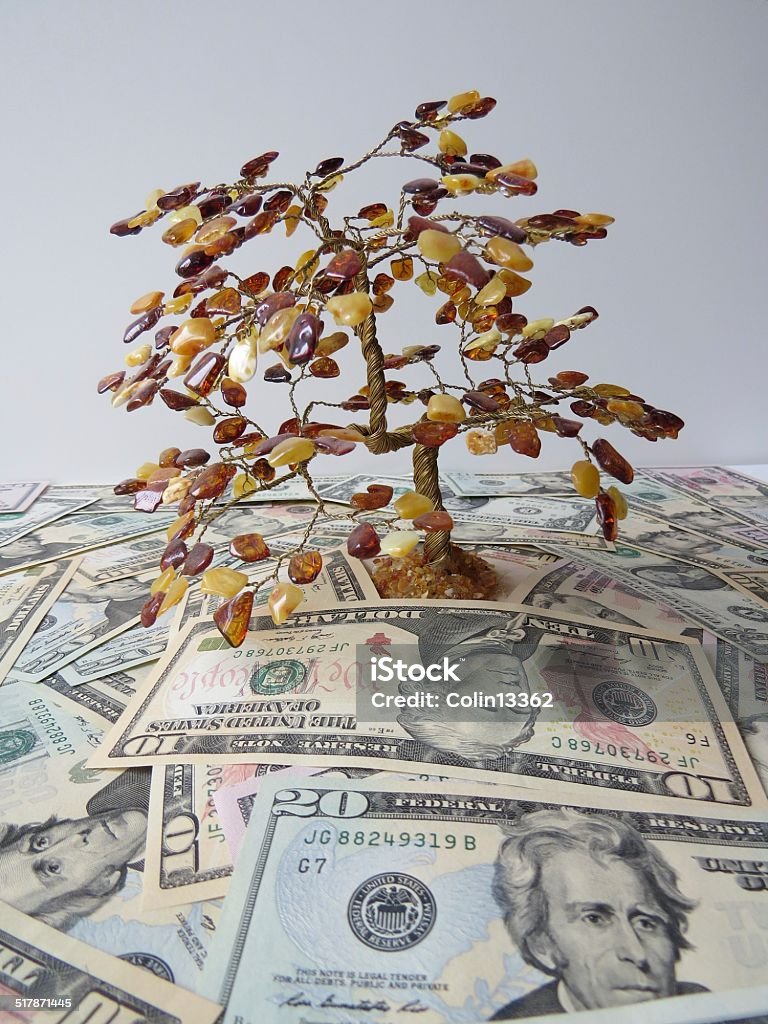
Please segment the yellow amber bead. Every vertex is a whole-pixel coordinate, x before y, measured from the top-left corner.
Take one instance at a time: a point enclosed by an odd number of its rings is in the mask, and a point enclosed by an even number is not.
[[[495,276],[475,295],[475,303],[481,306],[494,305],[500,302],[506,295],[506,286],[502,278]]]
[[[185,374],[191,364],[193,356],[189,355],[177,355],[173,360],[167,372],[168,378],[175,378]]]
[[[415,282],[420,289],[427,295],[431,296],[435,294],[437,289],[437,278],[432,272],[426,271],[415,278]]]
[[[168,540],[192,523],[194,516],[194,511],[190,509],[190,511],[181,516],[180,516],[169,525],[166,532],[166,536]]]
[[[295,266],[296,279],[299,283],[306,278],[312,276],[317,271],[319,264],[319,260],[317,256],[316,250],[312,249],[302,253],[297,260]]]
[[[169,299],[164,306],[164,313],[170,315],[179,313],[185,311],[192,303],[194,297],[192,293],[188,293]]]
[[[268,597],[268,607],[275,625],[282,625],[291,613],[300,605],[304,597],[303,589],[289,582],[281,582],[276,585]]]
[[[315,453],[315,444],[311,439],[302,437],[291,437],[281,442],[266,455],[269,466],[276,467],[303,462],[310,458]]]
[[[130,313],[137,315],[148,311],[161,304],[164,294],[162,291],[153,291],[143,295],[134,301],[130,308]]]
[[[459,156],[465,156],[467,153],[467,145],[463,138],[448,128],[442,130],[438,138],[438,147],[441,152],[448,155]]]
[[[132,367],[141,365],[149,359],[153,350],[149,344],[145,344],[127,353],[124,359],[125,366]]]
[[[493,262],[503,267],[507,267],[519,271],[531,270],[533,263],[520,246],[513,241],[502,236],[495,236],[488,241],[485,247],[485,256]]]
[[[147,462],[139,466],[134,475],[136,479],[142,480],[146,481],[159,467],[158,463]]]
[[[295,205],[289,206],[284,215],[284,220],[286,237],[290,237],[298,228],[302,211],[302,207]]]
[[[604,398],[624,397],[632,393],[627,388],[617,385],[605,383],[601,383],[594,386],[593,390],[600,396]]]
[[[418,248],[424,258],[437,262],[447,262],[462,249],[461,240],[455,235],[445,232],[432,229],[426,229],[419,234],[417,242]]]
[[[166,229],[161,237],[163,242],[176,247],[185,243],[193,236],[198,226],[198,222],[191,218],[186,218],[185,220],[172,224]]]
[[[145,211],[128,221],[128,227],[148,227],[161,217],[161,211],[156,208],[155,209]]]
[[[124,386],[115,393],[111,400],[111,405],[116,408],[128,402],[138,389],[142,382],[133,382]]]
[[[216,340],[216,333],[213,323],[206,317],[196,317],[185,320],[170,337],[169,343],[171,351],[178,355],[193,356],[210,346]]]
[[[616,518],[623,521],[628,515],[628,503],[625,495],[616,487],[612,485],[607,488],[607,493],[613,500]]]
[[[279,348],[286,340],[295,321],[302,313],[301,307],[293,306],[278,310],[267,322],[260,334],[258,340],[258,352],[263,353]]]
[[[473,174],[467,173],[446,175],[441,178],[442,185],[453,195],[466,195],[474,192],[477,187],[481,182],[480,178]]]
[[[224,236],[229,230],[237,225],[237,220],[231,216],[220,216],[210,220],[200,226],[195,235],[195,241],[206,246]]]
[[[394,213],[391,209],[387,209],[384,213],[374,218],[369,222],[372,227],[380,228],[389,227],[394,224]]]
[[[430,398],[427,406],[426,415],[429,420],[458,423],[463,421],[466,417],[466,413],[460,400],[450,395],[438,393]]]
[[[476,90],[469,90],[455,95],[448,100],[448,111],[451,113],[459,112],[465,108],[473,106],[481,99],[480,93]]]
[[[145,209],[148,211],[154,211],[157,207],[157,201],[161,195],[166,194],[166,190],[159,188],[151,191],[147,196],[145,202]]]
[[[477,455],[494,454],[498,447],[495,434],[487,430],[473,429],[467,432],[465,436],[466,446],[471,455]]]
[[[405,530],[396,530],[389,533],[380,540],[380,554],[395,557],[402,557],[406,555],[414,549],[421,539],[421,534],[415,531]]]
[[[501,333],[494,326],[488,330],[478,335],[467,344],[463,350],[464,352],[485,349],[491,350],[495,348],[502,339]]]
[[[608,401],[606,407],[608,411],[616,416],[622,421],[627,421],[631,423],[641,419],[646,415],[646,411],[639,402],[616,398]]]
[[[402,519],[414,519],[420,515],[433,510],[434,506],[432,499],[416,491],[407,491],[393,502],[393,506],[398,515]]]
[[[365,292],[356,291],[345,295],[335,296],[328,300],[326,307],[327,311],[333,316],[337,325],[354,327],[362,322],[371,313],[372,305],[370,298]]]
[[[199,588],[201,593],[218,595],[227,598],[232,598],[247,584],[248,578],[246,574],[226,567],[219,567],[206,570],[202,575]]]
[[[507,297],[514,297],[525,293],[531,287],[532,282],[516,273],[515,271],[508,268],[503,268],[498,272],[498,276],[505,282]]]
[[[170,584],[158,612],[158,616],[162,614],[180,602],[187,590],[188,584],[186,577],[180,576]]]
[[[238,499],[253,492],[258,489],[258,482],[252,477],[244,473],[240,473],[233,478],[233,498]]]
[[[211,426],[216,422],[215,417],[204,407],[199,406],[187,409],[184,413],[185,419],[197,425],[204,426]]]
[[[523,327],[521,333],[524,338],[530,338],[539,335],[543,337],[554,325],[554,320],[551,318],[541,318],[536,320],[531,321]]]
[[[171,584],[177,576],[176,570],[170,566],[153,581],[150,587],[150,594],[153,595],[161,591],[166,592]]]
[[[162,495],[162,505],[169,505],[174,504],[185,498],[191,487],[192,481],[186,478],[175,478],[169,482]]]
[[[327,192],[333,189],[344,180],[343,174],[335,174],[317,185],[316,187],[318,192]]]
[[[257,337],[254,332],[247,337],[238,341],[231,351],[228,362],[228,376],[237,383],[244,383],[252,379],[256,372],[257,364]]]
[[[200,211],[197,206],[192,205],[188,205],[172,211],[168,216],[168,223],[173,224],[178,223],[184,220],[189,219],[194,220],[198,227],[202,222],[202,216]]]
[[[599,470],[590,462],[586,460],[579,460],[572,465],[570,472],[571,478],[574,488],[578,494],[585,498],[594,498],[598,493],[600,489],[600,477]]]
[[[574,220],[579,224],[592,227],[600,227],[612,225],[615,219],[612,216],[598,213],[587,213],[577,216]]]
[[[325,357],[333,355],[334,353],[347,345],[349,340],[348,336],[342,332],[333,332],[332,334],[322,337],[317,345],[314,353],[315,357]]]
[[[512,174],[527,178],[531,180],[535,179],[538,173],[536,166],[530,159],[526,158],[491,170],[486,173],[486,178],[492,180],[501,174]]]

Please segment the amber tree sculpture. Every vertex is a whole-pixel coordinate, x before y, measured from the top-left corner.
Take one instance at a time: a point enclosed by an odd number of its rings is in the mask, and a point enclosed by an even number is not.
[[[313,581],[322,567],[321,553],[308,546],[321,518],[349,519],[348,552],[359,559],[384,554],[378,580],[381,593],[404,595],[396,573],[406,565],[419,596],[489,596],[495,581],[478,558],[450,544],[451,518],[442,506],[437,462],[441,445],[462,434],[471,454],[489,454],[506,445],[522,456],[538,457],[541,431],[575,439],[582,451],[571,472],[576,492],[595,501],[604,535],[613,540],[627,504],[615,486],[602,489],[599,468],[620,481],[631,483],[634,470],[605,438],[587,443],[580,435],[585,420],[619,424],[650,440],[677,436],[683,421],[618,385],[588,384],[587,373],[562,369],[539,386],[530,371],[599,315],[590,305],[567,317],[529,320],[512,304],[529,289],[532,260],[525,250],[554,239],[578,246],[605,237],[611,216],[562,209],[514,220],[492,213],[470,214],[457,210],[457,201],[471,193],[493,200],[533,196],[537,171],[529,158],[508,164],[486,152],[468,154],[467,142],[453,129],[457,122],[483,118],[497,101],[469,91],[445,101],[423,102],[360,159],[325,158],[299,183],[265,181],[279,153],[267,151],[243,164],[237,182],[206,187],[197,182],[150,193],[144,210],[111,226],[114,235],[134,234],[161,220],[164,243],[183,250],[174,270],[180,279],[170,298],[155,290],[134,301],[124,341],[131,344],[152,330],[155,337],[127,353],[125,370],[104,376],[97,387],[130,412],[160,399],[171,409],[212,430],[215,459],[204,449],[167,448],[114,491],[134,495],[135,508],[151,513],[160,505],[179,505],[156,580],[141,616],[146,625],[180,600],[189,578],[202,574],[201,588],[226,598],[214,616],[223,635],[236,646],[244,639],[257,585],[235,567],[210,568],[215,549],[202,536],[220,515],[254,490],[271,489],[292,478],[302,477],[316,505],[300,544],[277,559],[269,602],[274,620],[281,623],[302,598],[298,585]],[[412,448],[414,490],[392,502],[392,488],[377,484],[352,497],[348,514],[327,506],[310,473],[318,458],[351,452],[361,444],[373,455]],[[435,364],[437,344],[412,345],[387,354],[380,338],[381,319],[393,304],[394,285],[408,281],[438,301],[435,324],[452,325],[458,382],[447,382]],[[422,163],[429,175],[406,180],[395,203],[373,202],[332,222],[327,212],[330,194],[346,176],[377,159],[396,157]],[[312,234],[311,247],[271,274],[261,270],[242,276],[221,262],[253,239],[262,238],[280,226],[290,238],[299,228]],[[322,381],[338,376],[353,334],[365,367],[365,384],[342,403],[321,400]],[[246,565],[271,556],[263,537],[252,533],[230,538],[230,557]],[[276,428],[262,412],[246,411],[248,383],[261,376],[249,407],[275,409],[283,397],[286,420]],[[418,362],[428,368],[430,386],[414,389],[396,376]],[[418,410],[405,425],[389,424],[394,406]],[[336,421],[348,413],[368,422],[324,422],[330,408]],[[287,560],[290,583],[278,583],[278,572]],[[182,378],[183,390],[168,386],[171,378]],[[560,415],[565,402],[576,419]]]

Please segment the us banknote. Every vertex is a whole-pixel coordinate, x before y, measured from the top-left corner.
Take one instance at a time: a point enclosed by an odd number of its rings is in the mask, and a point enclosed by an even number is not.
[[[68,496],[58,496],[54,494],[47,494],[42,497],[27,511],[10,515],[0,515],[0,547],[4,547],[50,523],[54,522],[78,510],[90,510],[93,500],[88,489],[75,487]]]
[[[201,997],[174,986],[121,958],[109,956],[64,935],[40,921],[21,913],[6,903],[0,903],[0,1019],[9,1023],[42,1024],[64,1023],[113,1024],[214,1024],[221,1011],[220,1007]]]
[[[243,646],[232,651],[206,623],[191,623],[163,658],[90,762],[98,768],[175,763],[290,763],[406,770],[422,770],[499,783],[530,778],[539,786],[567,783],[592,787],[597,795],[623,789],[673,803],[681,798],[745,806],[765,803],[765,795],[705,657],[696,643],[651,631],[582,619],[566,611],[541,611],[505,604],[378,601],[296,613],[280,628],[264,615],[255,615]],[[371,661],[392,656],[406,666],[389,689],[389,711],[373,712],[384,699],[366,677]],[[437,666],[442,682],[425,682],[423,666]]]
[[[167,906],[194,900],[221,898],[226,893],[231,873],[231,860],[213,800],[214,793],[219,786],[250,777],[256,769],[255,765],[234,764],[230,765],[197,763],[189,765],[173,764],[154,768],[148,830],[147,867],[144,878],[145,900],[148,906]],[[322,607],[330,603],[378,600],[378,596],[367,573],[358,560],[349,559],[343,551],[337,550],[325,557],[323,568],[316,581],[306,588],[304,608]],[[205,605],[199,615],[210,615],[217,605],[214,597],[213,603]],[[259,591],[259,607],[263,610],[268,593]]]
[[[656,480],[709,501],[716,497],[740,495],[756,497],[768,497],[768,486],[765,482],[730,468],[718,466],[703,466],[701,467],[684,467],[643,469],[643,474],[651,479]]]
[[[0,683],[4,679],[24,648],[29,639],[42,622],[47,612],[70,581],[77,568],[77,560],[51,563],[29,569],[0,578]]]
[[[768,573],[760,572],[739,572],[731,570],[722,574],[727,581],[735,588],[750,594],[754,600],[768,607]]]
[[[724,533],[717,539],[656,520],[633,509],[621,525],[620,536],[623,543],[720,573],[727,573],[734,569],[768,571],[768,549],[762,551],[753,546],[740,543],[733,537]]]
[[[37,682],[129,629],[135,624],[149,591],[150,578],[126,578],[93,588],[77,571],[64,592],[50,608],[44,620],[30,638],[11,670],[13,677],[31,682]],[[112,661],[105,672],[122,667]]]
[[[687,566],[659,556],[622,546],[610,554],[584,549],[575,554],[563,545],[547,544],[547,549],[567,558],[571,558],[602,572],[607,576],[667,608],[671,606],[691,623],[710,630],[718,636],[733,643],[758,661],[768,661],[768,611],[742,591],[732,589],[726,579],[697,566]]]
[[[378,778],[346,782],[300,778],[290,782],[276,776],[263,782],[240,855],[200,991],[226,1007],[225,1022],[278,1024],[303,1018],[318,1024],[364,1019],[393,1024],[415,1013],[426,1024],[456,1024],[640,1004],[650,1021],[657,1001],[761,984],[765,981],[763,938],[768,826],[763,820],[673,814],[649,805],[633,810],[620,793],[609,810],[592,804],[589,793],[517,794],[446,785],[382,786]]]
[[[135,624],[107,640],[97,643],[84,653],[69,661],[61,660],[58,664],[58,671],[69,686],[78,686],[118,672],[125,672],[159,658],[166,649],[171,629],[169,618],[165,616],[148,628],[133,620]],[[146,601],[148,586],[143,583],[143,594]]]
[[[24,512],[44,492],[48,485],[46,482],[14,482],[12,483],[0,483],[0,514]]]
[[[37,684],[42,688],[50,691],[50,696],[54,703],[78,717],[83,718],[103,730],[117,721],[131,698],[148,675],[151,665],[137,666],[130,671],[113,673],[76,686],[71,686],[61,673],[54,673]]]
[[[522,474],[453,472],[447,471],[441,476],[458,497],[492,497],[510,495],[571,495],[574,487],[567,472]]]
[[[119,956],[185,988],[195,990],[219,913],[215,904],[200,903],[165,912],[142,910],[143,866],[151,773],[145,770],[117,774],[94,771],[85,764],[103,732],[90,721],[56,704],[51,691],[30,683],[5,683],[0,709],[0,874],[4,898],[19,910],[102,951]]]
[[[768,791],[768,665],[759,663],[728,642],[718,639],[714,665],[717,681],[726,699],[765,789]]]
[[[157,512],[151,515],[131,513],[109,514],[85,514],[66,518],[42,527],[0,548],[0,576],[36,565],[72,557],[94,549],[163,530],[168,526],[174,515]]]

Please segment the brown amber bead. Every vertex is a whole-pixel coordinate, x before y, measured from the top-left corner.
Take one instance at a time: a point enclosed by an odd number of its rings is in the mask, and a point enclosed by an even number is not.
[[[442,325],[455,322],[457,314],[457,307],[450,301],[448,301],[438,309],[435,315],[435,321],[438,325]]]
[[[483,391],[475,390],[465,392],[461,400],[472,408],[486,412],[493,412],[498,410],[500,406],[499,402],[493,397]]]
[[[185,255],[176,265],[175,270],[178,275],[183,278],[190,278],[199,274],[209,268],[214,261],[214,257],[199,249]]]
[[[509,425],[507,436],[510,446],[519,454],[535,458],[539,455],[541,448],[541,441],[535,427],[527,421],[512,421]]]
[[[510,196],[519,195],[531,196],[537,192],[538,187],[535,182],[525,177],[507,172],[500,171],[494,176],[493,180],[505,194]]]
[[[359,254],[355,250],[349,249],[344,249],[334,255],[325,269],[325,276],[334,280],[339,280],[343,281],[353,278],[359,273],[362,268],[362,260]]]
[[[128,478],[113,486],[113,493],[117,495],[125,495],[134,494],[146,487],[146,481],[135,478]]]
[[[175,466],[177,457],[181,454],[181,450],[177,447],[169,447],[160,452],[158,459],[158,465],[163,468]]]
[[[598,439],[591,446],[593,455],[603,470],[623,483],[630,484],[634,478],[634,470],[628,461],[624,459],[606,439]]]
[[[204,571],[210,564],[213,558],[214,550],[212,546],[204,543],[196,543],[190,548],[187,556],[180,570],[181,574],[188,576],[194,576]]]
[[[197,357],[184,378],[184,384],[191,390],[202,396],[208,395],[213,389],[217,380],[227,363],[226,357],[219,353],[207,351]]]
[[[352,530],[347,539],[347,552],[352,557],[363,559],[373,557],[380,552],[380,541],[375,529],[369,523],[361,523]]]
[[[391,486],[378,484],[372,484],[367,487],[367,493],[359,492],[352,495],[350,499],[350,504],[357,509],[369,511],[376,510],[386,506],[392,498],[393,490]]]
[[[389,292],[394,285],[394,278],[385,273],[378,273],[373,282],[372,288],[374,295],[379,296]]]
[[[199,467],[206,464],[210,459],[209,453],[203,449],[196,448],[182,451],[176,458],[174,463],[177,467],[186,468],[190,468]]]
[[[155,326],[163,314],[162,307],[158,306],[140,316],[129,324],[124,333],[123,340],[125,344],[129,344],[136,340],[141,334]]]
[[[213,438],[216,443],[223,444],[232,442],[241,436],[245,431],[247,427],[247,422],[243,417],[237,416],[225,418],[219,421],[215,427],[213,433]]]
[[[458,434],[458,427],[455,423],[422,421],[412,426],[411,431],[413,438],[417,443],[430,447],[438,447]]]
[[[236,314],[240,312],[241,306],[241,298],[239,292],[232,288],[228,287],[218,291],[207,299],[205,305],[206,313]]]
[[[457,279],[466,283],[477,289],[482,289],[488,282],[491,276],[489,272],[481,263],[477,257],[466,251],[462,251],[451,257],[445,267],[444,273],[446,277]]]
[[[291,380],[291,375],[288,369],[278,363],[267,368],[264,373],[264,380],[270,382],[287,382]]]
[[[222,463],[215,463],[202,471],[195,481],[190,489],[190,495],[197,499],[209,499],[217,497],[223,493],[231,479],[236,475],[237,470],[235,466]]]
[[[170,568],[176,569],[184,562],[187,556],[188,552],[187,546],[182,539],[178,538],[169,542],[164,550],[160,560],[160,568],[164,571]]]
[[[424,146],[429,143],[429,136],[413,128],[405,126],[400,126],[397,131],[403,150],[407,152],[411,152]]]
[[[179,411],[186,410],[198,404],[196,399],[182,394],[171,389],[161,389],[159,393],[161,398],[168,407],[175,411]]]
[[[551,418],[554,428],[557,434],[562,437],[576,437],[584,425],[577,421],[562,417],[554,413]]]
[[[178,209],[189,204],[196,194],[201,182],[195,182],[186,185],[180,186],[173,190],[158,197],[156,201],[157,207],[161,210],[166,211]]]
[[[415,118],[418,120],[426,120],[430,121],[434,119],[437,113],[446,106],[447,101],[441,100],[437,101],[428,101],[419,104],[415,111]]]
[[[140,612],[140,620],[143,627],[148,628],[154,624],[157,618],[161,606],[165,597],[165,592],[161,591],[151,596],[143,605]]]
[[[251,563],[261,561],[270,557],[270,551],[262,536],[257,533],[249,533],[235,536],[230,543],[229,550],[232,555],[244,562]]]
[[[451,530],[454,524],[453,520],[449,513],[442,511],[429,511],[417,517],[413,520],[413,526],[417,529],[422,529],[428,532],[443,531]]]
[[[548,357],[550,350],[543,339],[528,339],[514,349],[513,353],[517,359],[526,364],[534,364],[542,361]]]
[[[296,318],[291,326],[285,343],[288,357],[291,362],[298,364],[306,363],[312,358],[318,341],[322,332],[323,325],[319,318],[313,313],[302,313]]]
[[[288,575],[291,581],[296,584],[309,584],[317,578],[323,566],[323,561],[320,552],[316,550],[306,550],[292,555],[288,568]]]
[[[403,281],[410,280],[413,276],[413,259],[409,256],[405,256],[401,258],[392,260],[390,266],[391,272],[394,279]]]
[[[293,194],[291,191],[283,189],[275,192],[264,204],[264,211],[275,211],[279,213],[284,213],[290,205]]]
[[[269,275],[264,272],[258,272],[241,281],[241,286],[246,292],[254,296],[261,294],[268,286],[270,281]]]
[[[588,375],[578,371],[560,371],[554,376],[549,378],[549,382],[555,387],[572,388],[577,387],[583,384],[589,379]]]
[[[100,379],[97,386],[97,393],[102,394],[108,391],[115,391],[123,384],[126,375],[124,371],[117,371],[106,376]]]
[[[231,407],[240,408],[245,404],[247,397],[246,389],[240,384],[225,376],[221,382],[221,392],[224,402]]]
[[[381,216],[387,212],[387,208],[386,204],[379,202],[373,203],[361,208],[358,212],[357,217],[371,221]]]
[[[323,177],[333,174],[341,168],[345,162],[343,157],[336,156],[324,159],[318,163],[315,169],[312,173],[312,176]]]
[[[521,243],[526,241],[527,237],[525,230],[507,218],[496,216],[485,215],[477,218],[477,225],[485,235],[496,236],[501,236],[514,242]]]
[[[267,151],[259,155],[246,162],[240,169],[240,174],[244,177],[249,177],[254,176],[259,172],[262,167],[267,168],[279,155],[279,151]]]
[[[322,357],[312,362],[309,367],[309,371],[313,376],[324,379],[334,378],[340,376],[340,369],[337,362],[333,359],[328,357]]]
[[[614,502],[610,495],[601,490],[595,498],[597,518],[602,528],[604,538],[609,541],[614,541],[618,535],[618,521]]]
[[[126,408],[128,412],[134,411],[144,406],[151,404],[159,387],[158,382],[154,380],[142,382],[131,395],[127,403]]]
[[[280,310],[294,306],[296,301],[293,293],[286,291],[280,291],[274,293],[263,300],[255,307],[254,314],[255,318],[261,327],[265,326],[274,314]]]
[[[254,600],[254,595],[252,591],[245,591],[220,605],[213,614],[213,619],[220,633],[234,647],[241,646],[247,634]]]

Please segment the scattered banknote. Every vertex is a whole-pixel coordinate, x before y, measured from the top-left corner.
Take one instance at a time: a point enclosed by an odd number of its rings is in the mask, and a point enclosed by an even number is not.
[[[565,782],[592,787],[596,794],[625,790],[674,802],[680,798],[738,806],[764,806],[767,799],[699,644],[670,635],[581,618],[561,609],[540,611],[509,603],[414,601],[329,606],[317,611],[295,612],[281,628],[268,617],[255,615],[243,646],[233,651],[206,622],[193,622],[181,633],[89,762],[99,768],[176,763],[214,764],[254,762],[366,767],[400,771],[429,770],[469,779],[551,786]],[[374,714],[374,686],[362,687],[359,680],[372,658],[390,653],[413,664],[452,666],[446,679],[418,685],[411,676],[392,686],[393,700],[411,698],[410,706]],[[456,706],[440,704],[449,679]]]
[[[199,996],[175,987],[154,972],[151,964],[134,966],[128,957],[109,956],[55,930],[41,921],[18,911],[6,903],[0,903],[0,1020],[22,1024],[49,1024],[53,1022],[91,1024],[214,1024],[221,1012],[221,1007]]]
[[[700,497],[707,501],[717,497],[740,495],[747,495],[753,497],[768,497],[768,484],[733,469],[717,466],[705,466],[701,467],[683,467],[642,470],[644,477],[666,483],[673,487]]]
[[[124,711],[127,703],[147,677],[150,665],[142,665],[125,672],[118,672],[74,686],[70,685],[62,673],[55,673],[42,680],[39,686],[51,691],[51,698],[57,705],[67,708],[70,713],[84,718],[103,729],[116,722]]]
[[[570,495],[574,492],[569,473],[490,474],[447,471],[443,476],[458,497],[488,497],[529,494],[536,495]]]
[[[761,551],[752,546],[740,543],[733,536],[721,535],[719,539],[669,525],[633,510],[621,525],[621,542],[638,548],[709,569],[717,573],[728,572],[734,569],[747,569],[768,571],[768,549]]]
[[[50,608],[44,620],[29,639],[23,651],[12,667],[13,677],[31,682],[37,682],[129,629],[135,624],[142,606],[146,602],[151,578],[128,578],[93,587],[76,572],[61,595]]]
[[[166,649],[172,624],[164,617],[149,627],[145,627],[134,619],[134,624],[105,641],[97,641],[90,649],[71,660],[60,660],[57,667],[61,675],[68,685],[75,687],[109,675],[130,670],[136,667],[158,659]],[[147,597],[148,586],[146,582],[141,585],[144,601]]]
[[[46,614],[70,581],[77,568],[77,560],[51,563],[28,569],[0,578],[0,683],[4,679],[23,651],[27,643],[44,620]]]
[[[645,1020],[654,1020],[654,1001],[765,984],[765,964],[761,953],[768,826],[764,820],[663,812],[653,802],[635,810],[619,792],[609,810],[592,804],[589,793],[513,793],[462,786],[382,784],[379,777],[348,782],[275,776],[265,780],[252,814],[200,991],[226,1008],[225,1024],[278,1024],[303,1018],[317,1024],[366,1018],[392,1024],[414,1014],[426,1024],[513,1019],[566,1011],[641,1004]]]
[[[0,877],[4,899],[21,911],[100,950],[120,956],[194,992],[216,923],[217,908],[207,903],[176,907],[174,913],[141,909],[143,865],[151,772],[139,770],[128,773],[99,772],[85,766],[91,752],[101,739],[101,729],[55,703],[52,691],[33,684],[17,682],[4,685],[0,705]]]
[[[80,509],[89,511],[93,501],[87,488],[73,488],[71,494],[65,497],[49,493],[41,498],[26,512],[0,516],[0,548],[9,545],[48,524],[59,520]]]
[[[535,496],[525,497],[513,497],[490,498],[481,509],[463,510],[454,516],[457,522],[486,524],[494,526],[504,526],[531,527],[537,529],[593,534],[599,531],[594,504],[579,498],[556,498]]]
[[[573,557],[632,589],[667,607],[672,606],[679,615],[733,643],[758,661],[768,661],[768,610],[741,591],[734,591],[724,578],[699,567],[685,565],[660,556],[621,546],[611,554],[583,549],[577,555],[564,546],[548,544],[547,548],[565,558]]]
[[[47,525],[12,542],[0,547],[0,576],[36,565],[71,557],[91,550],[135,537],[164,530],[173,519],[173,515],[156,512],[150,515],[132,513],[98,514],[93,513],[64,519]]]
[[[715,673],[720,688],[726,699],[765,789],[768,793],[768,665],[759,663],[728,642],[718,639],[716,644]]]
[[[33,503],[46,489],[48,485],[46,482],[15,482],[11,483],[0,483],[0,514],[25,512]]]
[[[739,572],[731,570],[722,574],[732,587],[750,594],[754,600],[768,607],[768,573],[760,572]]]

